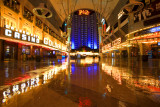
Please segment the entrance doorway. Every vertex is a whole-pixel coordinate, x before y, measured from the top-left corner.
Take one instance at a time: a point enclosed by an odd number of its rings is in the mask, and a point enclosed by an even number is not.
[[[17,49],[18,45],[17,43],[13,43],[5,42],[4,49],[4,60],[13,60],[17,59],[17,53],[18,53],[17,51],[18,47]]]

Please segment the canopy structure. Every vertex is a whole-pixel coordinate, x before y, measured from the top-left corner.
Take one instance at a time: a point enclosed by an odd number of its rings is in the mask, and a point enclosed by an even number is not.
[[[81,9],[90,9],[95,11],[99,13],[103,16],[103,18],[107,19],[109,17],[117,3],[118,3],[119,0],[50,0],[51,3],[60,17],[63,22],[66,18],[70,17],[69,15],[75,11]]]

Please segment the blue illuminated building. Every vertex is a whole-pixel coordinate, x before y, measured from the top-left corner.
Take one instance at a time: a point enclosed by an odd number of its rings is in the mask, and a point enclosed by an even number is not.
[[[94,11],[89,11],[89,15],[84,15],[86,14],[79,15],[79,11],[78,11],[74,13],[72,19],[72,23],[71,40],[71,49],[74,50],[78,49],[84,46],[88,47],[94,50],[98,50],[99,48],[99,41],[98,30],[96,14]]]

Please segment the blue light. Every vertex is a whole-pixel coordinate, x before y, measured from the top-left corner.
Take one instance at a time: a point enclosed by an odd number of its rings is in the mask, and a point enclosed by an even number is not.
[[[72,74],[75,74],[75,64],[71,64],[71,70]]]
[[[88,44],[88,47],[91,47],[91,44]]]
[[[92,73],[91,67],[89,65],[88,70],[88,75],[91,75]]]
[[[94,49],[97,49],[97,43],[94,43]]]
[[[74,49],[75,49],[74,42],[72,40],[71,48]]]
[[[65,58],[65,56],[62,56],[62,58]]]
[[[97,65],[94,65],[94,70],[97,71]]]
[[[152,32],[156,32],[160,31],[160,27],[154,27],[156,28],[152,28],[151,27],[150,32],[154,33]]]

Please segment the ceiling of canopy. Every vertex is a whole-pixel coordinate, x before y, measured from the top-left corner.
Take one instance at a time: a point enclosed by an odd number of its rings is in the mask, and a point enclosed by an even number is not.
[[[114,8],[118,2],[120,0],[50,0],[51,3],[55,9],[57,13],[63,22],[71,13],[72,13],[77,10],[82,9],[90,9],[95,11],[101,14],[104,19],[105,17],[106,21],[112,12]]]

